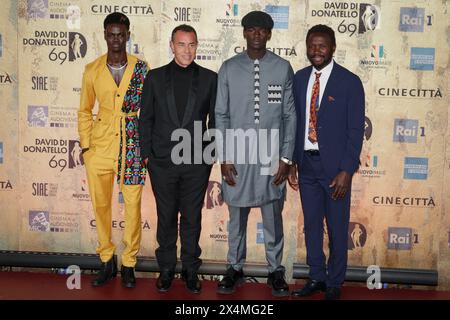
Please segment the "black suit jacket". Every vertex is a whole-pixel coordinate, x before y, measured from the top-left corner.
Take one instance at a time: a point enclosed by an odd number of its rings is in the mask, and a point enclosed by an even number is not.
[[[173,81],[172,69],[170,63],[157,69],[150,70],[145,78],[142,95],[142,102],[139,119],[139,128],[141,147],[141,155],[143,159],[149,158],[149,161],[162,166],[172,166],[171,154],[173,147],[177,145],[180,141],[171,141],[171,137],[174,130],[182,128],[188,131],[191,139],[192,153],[194,152],[194,122],[198,120],[201,125],[201,131],[202,137],[207,129],[215,128],[214,119],[214,113],[217,85],[217,73],[202,67],[193,62],[193,74],[185,109],[183,119],[178,119]],[[202,152],[206,145],[210,142],[202,142]],[[201,139],[196,132],[195,140]],[[191,163],[195,162],[192,155],[191,157]]]

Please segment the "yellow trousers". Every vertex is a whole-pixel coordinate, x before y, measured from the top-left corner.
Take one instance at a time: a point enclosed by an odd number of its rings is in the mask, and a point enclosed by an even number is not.
[[[90,194],[95,215],[97,232],[99,245],[96,250],[99,255],[102,262],[106,262],[112,258],[116,247],[112,242],[111,236],[112,222],[112,198],[114,183],[116,179],[118,165],[116,160],[104,158],[96,154],[93,150],[89,150],[84,153],[84,158],[88,181]],[[124,198],[125,216],[125,224],[123,237],[123,241],[125,248],[122,254],[122,265],[126,267],[134,267],[136,263],[136,256],[140,248],[141,234],[141,203],[142,185],[123,185],[122,192]]]

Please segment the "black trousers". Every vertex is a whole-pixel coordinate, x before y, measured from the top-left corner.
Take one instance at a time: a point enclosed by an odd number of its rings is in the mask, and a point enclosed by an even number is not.
[[[157,223],[157,239],[159,247],[155,251],[156,257],[160,270],[166,269],[174,271],[177,260],[178,212],[180,216],[179,230],[181,243],[181,254],[182,268],[187,271],[191,271],[196,272],[200,266],[202,262],[200,258],[201,250],[199,243],[201,228],[201,212],[212,166],[208,165],[181,165],[166,167],[161,167],[154,163],[149,162],[149,173],[154,194],[156,201],[158,222]]]

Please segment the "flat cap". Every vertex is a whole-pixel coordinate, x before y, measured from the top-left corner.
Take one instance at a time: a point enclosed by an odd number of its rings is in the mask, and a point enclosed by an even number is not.
[[[273,27],[274,23],[272,17],[268,14],[262,11],[251,11],[243,17],[241,23],[244,28],[257,27],[259,27],[271,30]]]

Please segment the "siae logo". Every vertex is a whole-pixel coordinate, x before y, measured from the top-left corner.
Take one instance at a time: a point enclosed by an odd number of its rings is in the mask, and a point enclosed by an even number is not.
[[[175,21],[180,21],[187,22],[191,22],[191,8],[185,7],[175,7],[174,10],[174,15],[175,13],[174,20]]]
[[[32,185],[32,194],[33,196],[44,197],[56,196],[57,192],[58,184],[39,182],[33,182]]]

